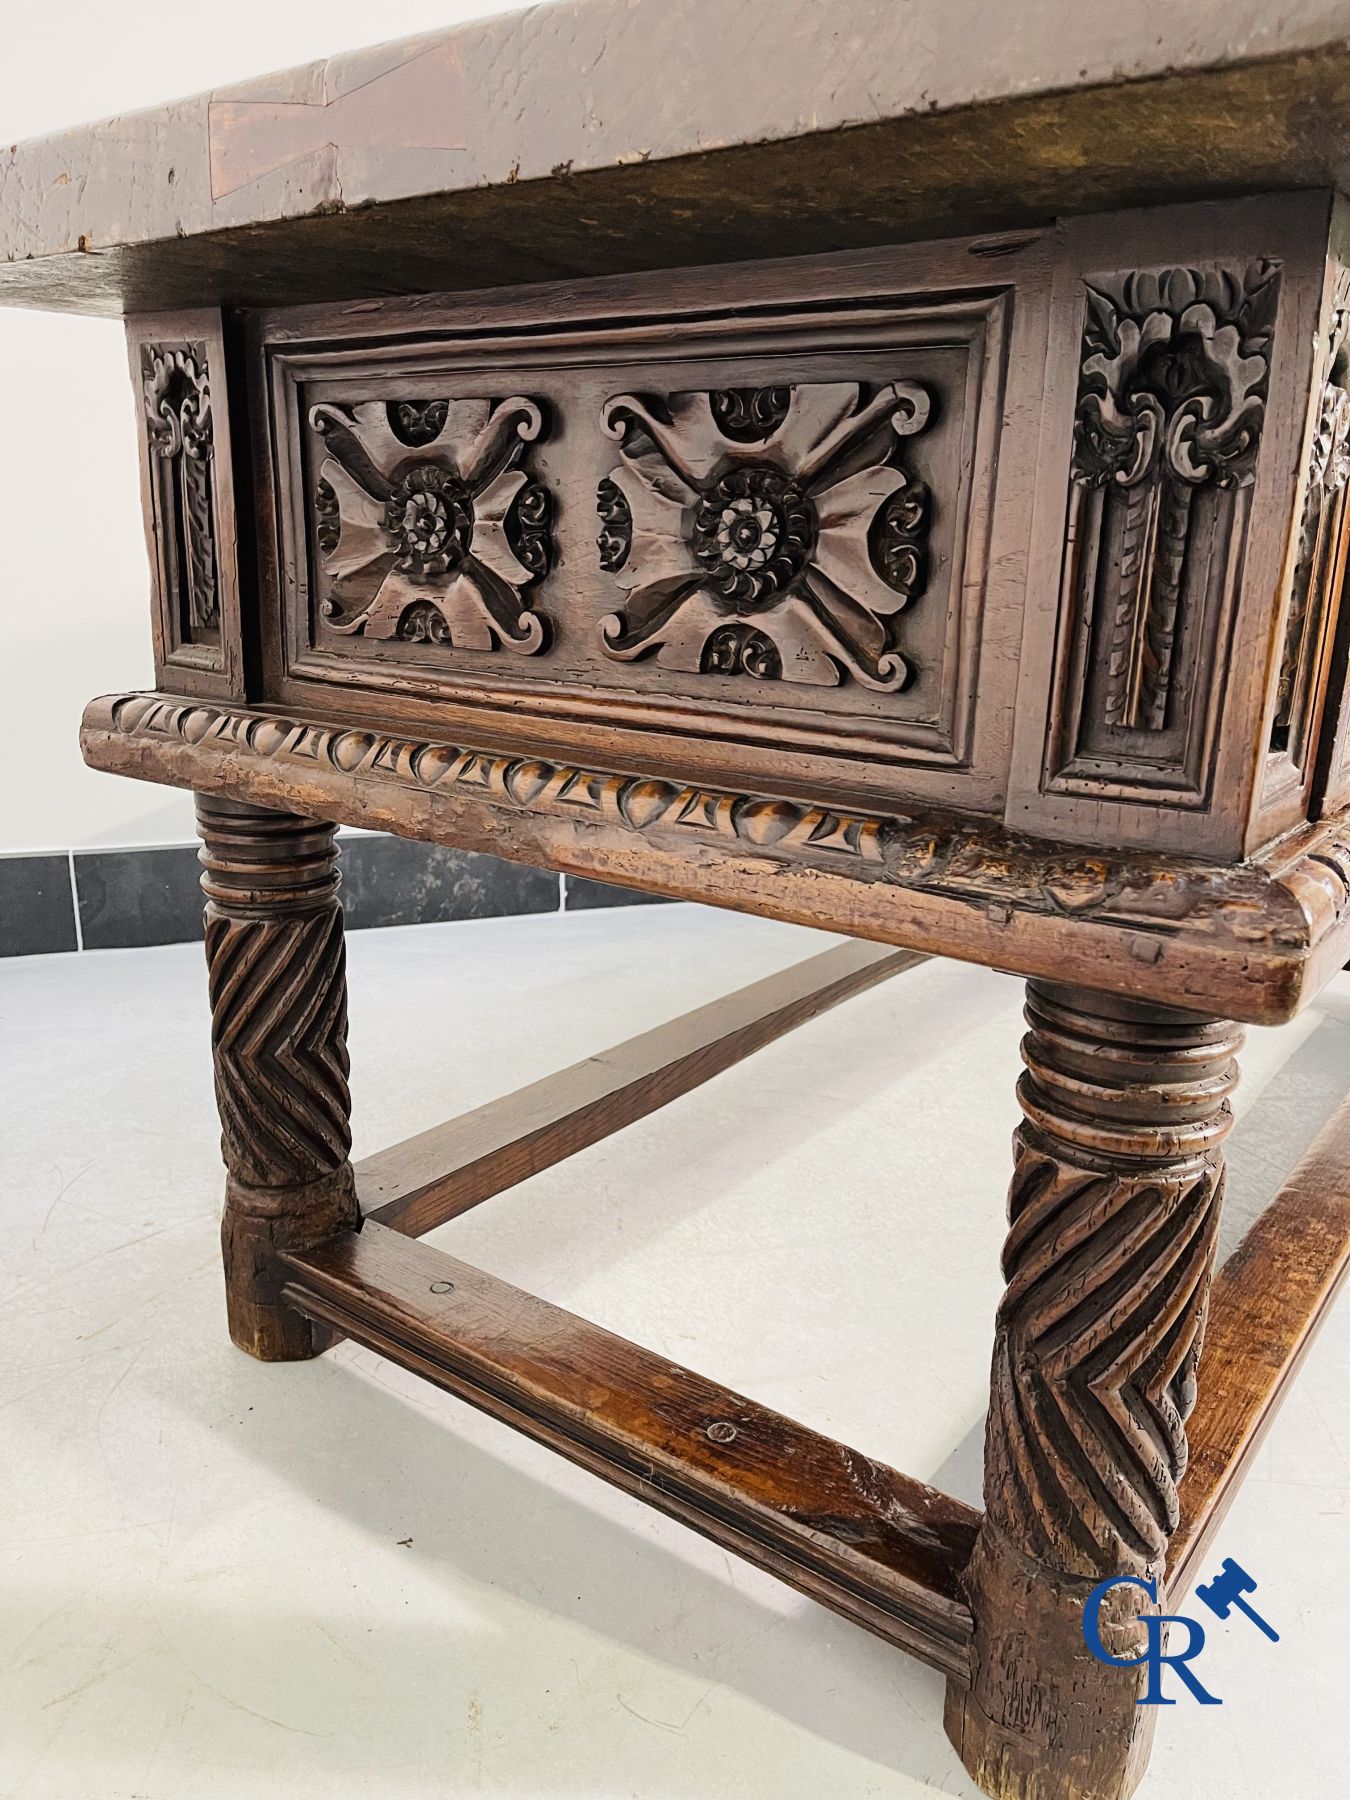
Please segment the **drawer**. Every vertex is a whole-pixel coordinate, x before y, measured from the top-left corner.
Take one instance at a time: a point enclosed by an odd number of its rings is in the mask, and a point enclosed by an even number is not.
[[[1043,243],[1026,235],[991,246],[945,246],[488,294],[268,312],[251,321],[249,352],[261,497],[264,698],[281,704],[460,733],[464,740],[584,753],[596,762],[776,788],[1001,811],[1006,789],[1036,424],[1047,302]]]

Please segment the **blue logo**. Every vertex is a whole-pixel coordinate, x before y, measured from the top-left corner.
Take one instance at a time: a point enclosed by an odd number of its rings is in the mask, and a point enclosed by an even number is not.
[[[1176,1702],[1162,1692],[1162,1666],[1172,1668],[1196,1701],[1209,1705],[1223,1704],[1219,1697],[1207,1691],[1190,1665],[1201,1654],[1207,1641],[1200,1621],[1185,1615],[1145,1614],[1139,1621],[1145,1632],[1145,1648],[1138,1657],[1124,1658],[1112,1655],[1101,1640],[1100,1608],[1107,1594],[1119,1586],[1137,1586],[1157,1605],[1156,1582],[1142,1577],[1123,1576],[1106,1579],[1094,1588],[1084,1608],[1083,1632],[1088,1648],[1099,1661],[1121,1667],[1149,1666],[1146,1691],[1136,1702],[1140,1705],[1169,1705]],[[1196,1587],[1196,1598],[1221,1620],[1228,1619],[1235,1606],[1273,1642],[1279,1642],[1278,1634],[1243,1597],[1255,1591],[1256,1581],[1230,1557],[1215,1577]],[[1165,1628],[1170,1625],[1186,1629],[1185,1644],[1165,1647]]]

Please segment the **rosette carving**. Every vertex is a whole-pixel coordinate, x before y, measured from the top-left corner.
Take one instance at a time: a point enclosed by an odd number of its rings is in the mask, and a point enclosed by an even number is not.
[[[502,647],[525,655],[541,650],[545,641],[545,623],[531,608],[526,591],[549,571],[551,508],[548,492],[521,466],[528,445],[544,433],[544,412],[533,399],[511,398],[317,404],[308,419],[326,446],[311,506],[320,571],[318,611],[329,630],[344,635],[484,651]]]
[[[831,686],[850,680],[886,693],[903,688],[915,669],[896,641],[895,618],[922,593],[926,577],[925,543],[930,507],[927,489],[895,461],[899,441],[923,431],[930,417],[931,396],[917,383],[895,382],[868,393],[855,382],[612,397],[602,409],[603,429],[620,443],[622,459],[599,484],[600,563],[626,593],[622,607],[601,621],[603,648],[618,661],[651,658],[667,669]]]

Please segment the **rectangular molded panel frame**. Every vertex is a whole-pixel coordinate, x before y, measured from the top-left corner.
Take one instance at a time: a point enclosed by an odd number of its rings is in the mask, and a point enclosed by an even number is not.
[[[237,553],[238,534],[222,315],[218,309],[196,309],[177,312],[129,315],[126,321],[127,346],[137,421],[144,526],[152,580],[152,628],[157,685],[168,691],[201,698],[244,699],[245,682]],[[196,392],[190,397],[199,435],[210,447],[204,466],[179,452],[166,460],[151,442],[156,397],[148,386],[147,356],[184,351],[194,360]],[[196,630],[184,616],[194,554],[210,563],[220,622],[215,630]],[[192,502],[184,501],[183,473],[199,478]],[[181,423],[168,425],[164,428],[181,436]],[[191,506],[199,516],[185,516]]]
[[[1291,574],[1295,517],[1292,504],[1306,450],[1313,341],[1322,309],[1330,196],[1308,193],[1105,215],[1064,222],[1056,269],[1026,628],[1021,658],[1014,770],[1006,818],[1016,828],[1081,842],[1157,848],[1237,860],[1274,833],[1256,818],[1273,698],[1277,633]],[[1146,732],[1125,733],[1119,754],[1084,754],[1078,721],[1091,700],[1092,660],[1085,657],[1072,474],[1079,396],[1092,390],[1088,361],[1089,286],[1107,288],[1138,272],[1196,271],[1202,278],[1223,272],[1238,283],[1261,261],[1278,266],[1278,297],[1268,355],[1264,413],[1252,480],[1240,502],[1226,509],[1242,539],[1202,544],[1220,573],[1235,577],[1188,643],[1197,658],[1156,739],[1156,758],[1150,761]],[[1207,532],[1224,508],[1197,517]],[[1192,711],[1178,726],[1179,707]]]
[[[469,294],[256,312],[245,319],[259,530],[264,700],[310,715],[426,730],[473,745],[587,757],[593,766],[633,769],[766,792],[903,805],[909,799],[995,814],[1003,810],[1011,745],[1012,671],[1021,619],[1047,316],[1049,239],[1027,232],[991,239]],[[634,365],[690,368],[697,378],[669,384],[697,388],[717,359],[736,359],[757,386],[779,365],[843,380],[851,355],[874,381],[881,351],[903,358],[906,376],[921,375],[925,347],[969,350],[962,393],[942,397],[962,431],[953,485],[936,503],[960,521],[949,576],[942,703],[932,719],[888,721],[874,703],[811,708],[812,688],[750,681],[723,696],[716,676],[633,681],[626,665],[597,662],[584,680],[558,680],[499,650],[423,661],[369,651],[353,655],[311,642],[305,448],[299,389],[338,396],[350,382],[369,395],[427,397],[448,382],[459,396],[530,394],[529,369],[598,369],[616,394],[631,391]],[[595,558],[594,465],[564,471],[560,539],[568,555]],[[571,433],[587,429],[612,462],[618,451],[596,419],[568,421]],[[538,585],[538,609],[548,614],[548,580]]]

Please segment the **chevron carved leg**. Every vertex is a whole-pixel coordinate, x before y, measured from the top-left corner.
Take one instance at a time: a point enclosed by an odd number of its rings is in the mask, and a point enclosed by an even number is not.
[[[324,1349],[327,1335],[281,1303],[278,1249],[308,1248],[357,1225],[358,1211],[349,1156],[350,1144],[344,938],[333,826],[245,804],[198,795],[197,812],[200,837],[215,1079],[227,1183],[222,1235],[230,1332],[237,1345],[264,1360],[297,1360]]]
[[[1031,981],[1019,1098],[1025,1119],[1016,1135],[1004,1269],[1007,1286],[998,1314],[985,1459],[986,1515],[966,1579],[976,1635],[971,1688],[948,1686],[947,1728],[969,1772],[997,1800],[1124,1800],[1144,1771],[1156,1708],[1136,1706],[1146,1671],[1102,1664],[1090,1654],[1083,1637],[1083,1606],[1096,1583],[1113,1574],[1161,1578],[1187,1455],[1185,1423],[1193,1404],[1223,1188],[1223,1150],[1241,1032],[1226,1022]],[[1137,1616],[1151,1604],[1138,1587],[1114,1590],[1100,1612],[1103,1642],[1115,1655],[1134,1657],[1144,1647]]]

